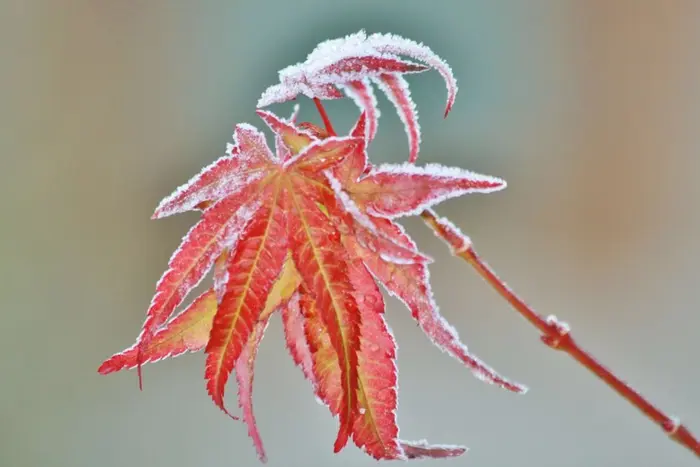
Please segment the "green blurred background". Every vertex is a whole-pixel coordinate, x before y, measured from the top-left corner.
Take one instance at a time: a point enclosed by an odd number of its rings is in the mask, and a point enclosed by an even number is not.
[[[693,0],[334,1],[6,0],[0,2],[1,85],[0,90],[0,188],[2,208],[0,255],[0,467],[256,466],[257,460],[244,426],[223,416],[207,398],[201,353],[145,367],[145,392],[139,392],[134,372],[101,377],[95,369],[104,358],[134,342],[158,279],[170,255],[197,215],[191,214],[156,222],[148,220],[158,200],[222,153],[237,121],[262,125],[253,110],[261,90],[276,81],[276,70],[303,59],[318,41],[366,28],[370,32],[393,32],[428,44],[451,64],[461,84],[456,106],[447,121],[441,118],[446,92],[437,72],[409,77],[423,126],[422,161],[451,164],[506,178],[510,188],[497,194],[454,199],[438,208],[469,233],[486,259],[538,310],[568,320],[580,342],[651,398],[700,432],[699,306],[700,162],[700,2]],[[698,461],[570,359],[544,348],[535,332],[415,219],[404,223],[426,252],[436,257],[431,277],[442,311],[474,351],[504,373],[531,386],[530,394],[519,397],[480,383],[452,359],[430,346],[397,300],[388,301],[388,317],[399,343],[400,393],[399,420],[402,438],[466,444],[472,451],[458,460],[420,462],[426,466],[691,466]],[[280,322],[274,321],[262,346],[257,367],[255,404],[271,467],[371,466],[376,464],[353,446],[333,456],[336,422],[319,404],[284,349]],[[376,161],[405,161],[409,149],[397,115],[382,97],[383,114],[372,157]],[[351,101],[329,105],[338,127],[347,129],[357,113]],[[303,99],[303,118],[318,121],[308,101]],[[286,115],[291,103],[273,108]]]

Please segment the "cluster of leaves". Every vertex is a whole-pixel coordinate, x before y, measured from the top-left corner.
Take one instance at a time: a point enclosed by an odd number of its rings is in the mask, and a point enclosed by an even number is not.
[[[204,349],[206,356],[205,375],[207,391],[216,405],[231,416],[223,401],[228,376],[235,370],[239,406],[261,461],[266,457],[253,412],[252,392],[255,357],[269,320],[280,313],[290,355],[313,386],[314,393],[340,421],[334,451],[339,452],[350,439],[377,460],[457,456],[466,448],[405,441],[398,438],[396,343],[384,316],[385,304],[378,283],[403,302],[433,344],[459,360],[480,379],[515,392],[525,392],[525,387],[505,379],[467,350],[454,329],[440,316],[430,288],[428,269],[431,259],[422,253],[395,219],[415,214],[446,199],[469,193],[486,193],[505,188],[504,180],[435,164],[415,166],[420,136],[416,111],[402,75],[437,68],[448,84],[448,112],[456,94],[456,83],[448,66],[425,46],[397,36],[361,33],[320,44],[303,63],[280,71],[280,83],[266,90],[258,106],[295,99],[300,93],[317,100],[342,97],[341,89],[354,98],[362,112],[348,136],[336,136],[330,128],[324,129],[258,109],[257,114],[275,135],[275,153],[268,148],[263,132],[248,124],[238,124],[226,155],[218,159],[160,203],[153,217],[160,218],[195,209],[203,213],[171,258],[166,272],[158,283],[141,333],[133,346],[105,361],[98,371],[103,374],[138,366],[150,362]],[[378,113],[370,82],[377,83],[395,103],[409,133],[409,163],[371,166],[366,151],[376,132]],[[213,285],[175,315],[187,296],[213,268]],[[403,54],[423,62],[417,64],[398,57]]]

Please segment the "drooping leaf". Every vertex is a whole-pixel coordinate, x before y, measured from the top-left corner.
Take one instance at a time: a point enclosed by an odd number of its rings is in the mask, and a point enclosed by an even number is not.
[[[340,451],[346,444],[352,428],[353,418],[357,410],[357,351],[359,344],[360,315],[349,279],[346,252],[340,240],[340,234],[334,224],[318,206],[316,202],[321,202],[329,212],[340,210],[333,197],[298,178],[292,187],[291,204],[294,214],[290,216],[290,245],[295,265],[300,274],[305,288],[312,297],[322,321],[328,331],[330,341],[338,357],[341,373],[341,381],[339,385],[343,395],[339,411],[340,425],[339,432],[334,447],[334,452]]]
[[[359,370],[358,379],[360,412],[355,421],[353,432],[353,439],[356,445],[376,459],[398,459],[402,457],[402,451],[398,439],[398,428],[396,419],[398,380],[398,371],[396,365],[396,343],[384,319],[384,303],[382,295],[376,283],[359,258],[351,262],[350,277],[356,293],[361,314],[361,340],[358,354]]]
[[[363,30],[345,37],[322,42],[308,55],[305,61],[282,69],[279,73],[280,83],[265,89],[256,106],[264,107],[274,103],[284,102],[295,98],[300,94],[319,99],[337,99],[335,92],[329,92],[328,86],[343,88],[346,92],[368,116],[370,122],[367,137],[369,143],[375,136],[379,112],[368,79],[374,80],[394,103],[406,127],[410,146],[410,161],[416,161],[420,139],[417,115],[407,85],[400,75],[425,71],[429,68],[435,68],[442,76],[447,86],[448,96],[445,112],[445,118],[453,106],[457,91],[456,81],[449,65],[425,45],[395,35],[385,34],[373,34],[369,36]],[[400,59],[401,54],[420,61],[426,65],[417,64]]]
[[[446,118],[454,104],[458,88],[456,80],[450,66],[427,46],[421,43],[392,34],[375,33],[367,37],[367,43],[376,50],[383,53],[389,53],[399,55],[405,55],[424,63],[438,71],[444,79],[448,94],[447,102],[444,114]]]
[[[284,189],[274,184],[262,196],[265,202],[257,212],[230,255],[226,290],[215,316],[210,338],[206,348],[207,357],[205,374],[208,392],[217,406],[227,414],[223,399],[225,387],[228,377],[248,340],[253,328],[264,308],[267,297],[282,269],[287,250],[287,224],[286,213],[283,205]]]
[[[396,351],[395,341],[383,318],[384,302],[376,284],[361,262],[354,261],[350,273],[362,314],[360,346],[358,353],[358,397],[360,406],[353,425],[353,441],[375,459],[395,459],[456,456],[467,450],[460,447],[429,446],[426,442],[410,442],[399,440],[395,414],[397,406],[397,369],[395,365]],[[308,347],[301,345],[298,352],[304,360],[311,361],[312,375],[305,374],[314,384],[316,395],[334,414],[338,414],[342,394],[340,390],[340,372],[337,355],[330,342],[328,331],[318,314],[313,301],[308,295],[301,294],[301,300]]]
[[[235,373],[238,386],[238,397],[239,405],[242,410],[242,418],[248,427],[248,433],[252,440],[261,462],[266,462],[267,458],[261,437],[256,422],[253,410],[253,402],[252,397],[255,359],[257,355],[258,348],[263,338],[266,329],[269,323],[270,316],[269,314],[255,324],[246,344],[243,349],[235,365]]]

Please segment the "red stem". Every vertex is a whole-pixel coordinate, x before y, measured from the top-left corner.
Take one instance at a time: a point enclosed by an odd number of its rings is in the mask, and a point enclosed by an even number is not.
[[[466,261],[523,317],[542,333],[541,340],[550,348],[565,352],[607,384],[611,388],[655,423],[673,440],[693,452],[696,456],[700,457],[700,441],[682,424],[674,417],[667,415],[621,379],[591,355],[580,347],[573,338],[567,325],[554,317],[544,318],[528,305],[498,277],[491,267],[478,255],[469,239],[453,225],[438,218],[431,209],[422,212],[421,216],[437,235],[452,247],[453,253]],[[313,98],[329,135],[334,137],[336,134],[320,99]]]
[[[453,226],[442,221],[429,209],[420,214],[423,219],[439,237],[446,241],[453,248],[453,253],[466,261],[523,317],[542,332],[541,340],[552,349],[565,352],[606,383],[606,384],[658,425],[668,436],[700,457],[700,441],[683,425],[676,419],[663,412],[578,345],[572,336],[567,325],[552,317],[544,319],[520,298],[496,274],[486,262],[482,260],[466,237]]]
[[[337,135],[333,127],[326,111],[320,99],[316,97],[313,99],[317,109],[323,121],[326,130],[329,136],[335,136]]]

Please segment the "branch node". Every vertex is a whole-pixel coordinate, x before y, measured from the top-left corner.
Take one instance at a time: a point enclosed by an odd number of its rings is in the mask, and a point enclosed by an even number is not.
[[[682,425],[679,418],[674,416],[669,416],[668,419],[661,424],[663,430],[668,436],[673,437],[677,432]]]
[[[570,331],[570,326],[565,322],[559,320],[555,315],[549,315],[545,320],[548,327],[548,330],[546,335],[541,336],[541,340],[548,346],[554,349],[560,349],[565,342],[570,343],[571,342]]]

